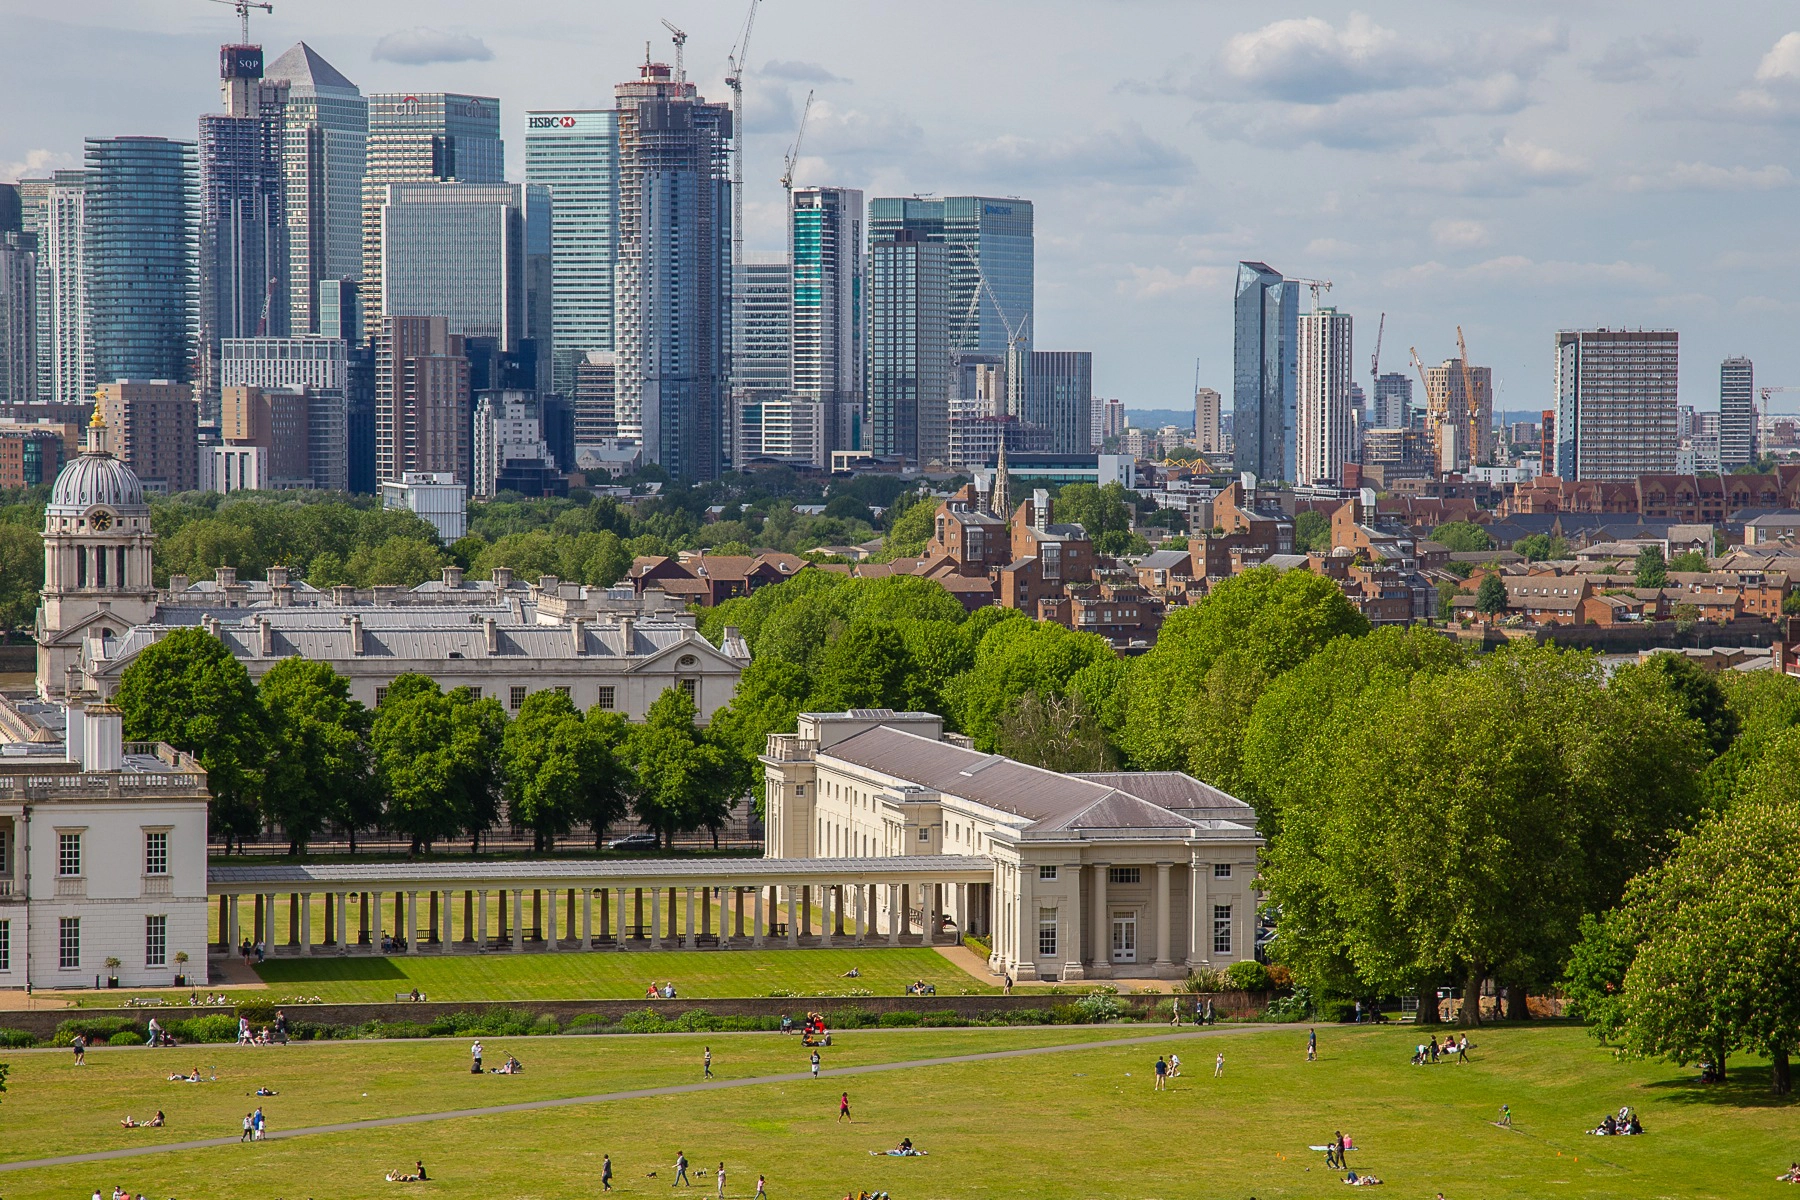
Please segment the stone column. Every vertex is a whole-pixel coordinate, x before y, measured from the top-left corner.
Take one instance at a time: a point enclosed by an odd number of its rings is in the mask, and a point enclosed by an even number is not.
[[[442,925],[440,937],[440,948],[445,953],[451,953],[454,944],[453,903],[454,892],[445,889],[441,894],[441,903]]]
[[[651,888],[651,904],[650,943],[652,949],[662,949],[661,909],[662,888]]]
[[[301,893],[299,897],[299,942],[301,956],[311,956],[311,948],[310,893]]]
[[[410,891],[405,894],[405,938],[407,945],[406,954],[415,956],[419,951],[418,945],[417,908],[417,892]]]
[[[437,889],[433,889],[426,894],[427,900],[427,908],[426,927],[429,932],[425,940],[429,943],[436,943],[439,939],[439,895]]]
[[[228,903],[221,915],[221,932],[227,954],[234,954],[240,942],[239,923],[239,895],[229,895],[224,898]]]
[[[853,917],[854,932],[853,944],[860,947],[866,944],[868,906],[867,905],[867,891],[864,885],[858,883],[855,887],[855,907]]]
[[[1059,915],[1063,927],[1059,932],[1061,939],[1060,951],[1063,963],[1060,977],[1065,980],[1078,980],[1085,977],[1082,959],[1082,921],[1081,890],[1082,864],[1078,860],[1063,867],[1072,883],[1069,901],[1059,906]]]
[[[810,936],[812,932],[811,926],[812,914],[812,885],[803,885],[800,890],[800,931],[802,935]]]
[[[763,886],[759,885],[754,890],[752,933],[752,946],[759,949],[765,946],[765,924],[764,891]]]
[[[890,946],[899,945],[902,915],[900,906],[904,889],[899,885],[889,883],[888,888],[889,911],[888,916],[888,941]]]
[[[685,949],[692,950],[696,948],[695,908],[695,895],[696,889],[690,886],[685,889],[686,926],[682,943]]]
[[[1172,963],[1170,958],[1171,886],[1172,862],[1156,862],[1155,929],[1153,971],[1158,978],[1169,977],[1172,971]]]
[[[593,889],[582,887],[581,948],[591,952],[594,948],[592,932]]]
[[[732,909],[734,896],[737,890],[735,885],[721,885],[718,898],[719,908],[717,945],[719,949],[730,949],[732,940]],[[741,927],[738,932],[741,936]]]
[[[479,926],[479,934],[476,939],[476,943],[478,952],[486,952],[489,947],[488,920],[488,889],[480,889],[477,894],[477,922]]]
[[[301,924],[300,917],[300,893],[289,893],[288,945],[297,946],[300,941]]]
[[[544,927],[545,949],[549,951],[555,951],[559,949],[557,894],[555,888],[545,889],[545,903],[544,903],[546,923]]]
[[[522,895],[523,889],[515,888],[511,890],[511,902],[512,914],[511,935],[512,951],[522,953],[524,949],[523,938],[524,934],[522,916]]]
[[[963,944],[969,919],[969,901],[970,885],[965,882],[956,883],[955,904],[956,929],[955,944]]]
[[[1190,860],[1190,920],[1188,965],[1190,969],[1209,963],[1211,958],[1209,893],[1212,864],[1200,861],[1196,854]]]
[[[943,886],[938,883],[928,883],[926,887],[929,900],[928,929],[928,944],[937,945],[941,937],[943,908]]]
[[[1111,959],[1111,929],[1110,916],[1107,904],[1107,891],[1109,879],[1109,863],[1100,862],[1093,864],[1094,876],[1093,899],[1095,953],[1089,978],[1111,978],[1113,974]]]
[[[786,943],[788,947],[793,948],[798,946],[797,895],[798,889],[790,884],[787,889],[787,926]]]
[[[824,947],[834,946],[834,923],[841,925],[841,914],[833,914],[833,901],[836,888],[831,885],[824,885],[819,889],[821,902],[820,945]]]
[[[627,929],[626,888],[621,887],[616,890],[617,895],[616,912],[617,921],[616,936],[616,945],[621,951],[626,947]]]

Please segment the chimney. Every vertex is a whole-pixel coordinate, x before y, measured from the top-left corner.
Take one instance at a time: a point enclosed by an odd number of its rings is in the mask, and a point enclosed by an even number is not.
[[[337,606],[349,606],[355,603],[355,595],[356,589],[351,585],[335,585],[332,589],[332,603]]]
[[[274,639],[272,626],[266,616],[259,618],[257,622],[258,634],[258,653],[260,657],[272,657],[274,653]]]
[[[68,693],[69,698],[65,704],[65,761],[78,764],[84,762],[85,702],[72,685]]]
[[[290,581],[290,571],[286,566],[272,566],[267,569],[267,582],[271,589],[279,588],[288,586]]]
[[[571,622],[571,626],[574,655],[580,656],[585,653],[586,643],[586,633],[584,620],[577,618]]]
[[[122,769],[122,715],[120,709],[108,702],[103,701],[87,708],[81,761],[85,772],[114,772]]]
[[[554,575],[540,575],[538,579],[538,590],[541,595],[549,596],[557,594],[558,578]]]
[[[365,654],[365,636],[363,623],[360,615],[352,615],[350,622],[352,647],[352,653],[357,656]]]
[[[237,572],[235,567],[221,566],[215,569],[215,582],[222,589],[234,586],[237,581]]]
[[[188,576],[184,574],[171,574],[168,583],[168,590],[172,596],[178,595],[188,589],[190,581]]]
[[[506,567],[494,567],[491,572],[492,582],[497,589],[505,590],[511,588],[514,581],[512,569]]]
[[[378,606],[393,604],[400,589],[394,585],[376,585],[371,589],[373,594],[373,603]]]
[[[447,566],[442,569],[442,582],[446,587],[459,588],[463,582],[463,568],[456,566]]]
[[[634,618],[629,615],[621,615],[619,619],[620,637],[620,654],[628,657],[632,654],[634,646]]]
[[[483,622],[486,648],[486,653],[491,656],[499,654],[499,639],[496,619],[490,616],[485,618]]]

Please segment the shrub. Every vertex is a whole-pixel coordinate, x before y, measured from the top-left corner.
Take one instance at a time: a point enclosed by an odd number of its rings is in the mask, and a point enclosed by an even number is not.
[[[1124,1009],[1116,997],[1116,989],[1108,988],[1094,990],[1076,1002],[1074,1006],[1082,1015],[1084,1021],[1098,1023],[1119,1019],[1124,1013]]]
[[[1265,1010],[1264,1019],[1269,1021],[1286,1022],[1295,1022],[1306,1019],[1312,1011],[1313,1003],[1310,991],[1304,987],[1297,987],[1289,994],[1278,998],[1270,1003]]]
[[[1046,1025],[1052,1023],[1052,1017],[1049,1010],[1030,1008],[1022,1008],[1009,1011],[1003,1014],[1004,1023],[1010,1025]]]
[[[921,1017],[919,1013],[908,1011],[882,1013],[879,1019],[879,1025],[884,1028],[905,1027],[913,1027],[921,1024]]]
[[[131,1031],[137,1039],[142,1040],[144,1036],[143,1027],[131,1019],[116,1017],[70,1019],[57,1025],[53,1040],[56,1045],[67,1045],[78,1034],[86,1037],[91,1044],[109,1043],[114,1034]]]
[[[108,1046],[133,1046],[142,1044],[145,1039],[130,1031],[121,1031],[112,1035],[107,1041]]]
[[[1261,991],[1268,990],[1270,983],[1269,971],[1263,964],[1254,960],[1245,960],[1230,965],[1225,972],[1226,979],[1232,988],[1247,991]]]
[[[873,1027],[879,1025],[879,1015],[863,1008],[852,1006],[828,1013],[828,1025],[833,1028],[853,1029]]]
[[[1330,1023],[1347,1023],[1353,1018],[1355,1010],[1354,1001],[1342,998],[1330,998],[1317,1001],[1315,1006],[1319,1021]]]
[[[1285,966],[1278,964],[1268,964],[1267,968],[1270,989],[1285,991],[1293,987],[1293,979],[1291,971]]]
[[[1206,993],[1226,990],[1227,982],[1222,972],[1205,967],[1192,970],[1185,980],[1175,986],[1175,991],[1190,993]]]
[[[604,1026],[610,1024],[609,1018],[601,1014],[583,1014],[575,1018],[570,1024],[569,1030],[588,1029],[598,1026]]]
[[[927,1027],[959,1027],[969,1023],[953,1010],[939,1010],[925,1013],[921,1015],[920,1024]]]
[[[290,1024],[289,1035],[290,1039],[299,1041],[332,1040],[347,1038],[356,1036],[356,1027],[352,1026],[306,1021],[295,1021]]]
[[[430,1026],[415,1022],[372,1022],[363,1028],[368,1029],[368,1036],[391,1039],[420,1039],[432,1037]]]
[[[966,934],[963,939],[963,945],[985,960],[992,956],[991,946],[988,938]]]
[[[179,1041],[186,1043],[229,1043],[237,1040],[237,1020],[226,1013],[213,1013],[205,1016],[173,1021],[169,1028],[170,1034]]]
[[[1066,1003],[1054,1005],[1050,1011],[1050,1023],[1058,1025],[1086,1023],[1089,1019],[1084,1010],[1074,1003]]]
[[[37,1038],[28,1031],[0,1027],[0,1048],[30,1048],[36,1044]]]
[[[618,1020],[618,1027],[623,1033],[649,1033],[664,1032],[665,1022],[654,1010],[646,1009],[627,1013]]]

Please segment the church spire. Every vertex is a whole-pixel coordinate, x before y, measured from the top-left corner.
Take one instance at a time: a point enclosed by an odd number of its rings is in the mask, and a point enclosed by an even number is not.
[[[990,508],[994,515],[1004,521],[1010,519],[1012,506],[1010,500],[1006,453],[1006,427],[1004,423],[1000,427],[1000,439],[994,480],[990,493]]]

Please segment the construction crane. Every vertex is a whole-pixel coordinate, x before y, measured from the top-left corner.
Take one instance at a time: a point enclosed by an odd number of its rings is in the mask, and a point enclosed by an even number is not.
[[[670,32],[675,48],[675,82],[678,88],[686,82],[685,76],[684,49],[688,34],[665,18],[660,22]]]
[[[977,264],[977,286],[972,293],[970,305],[964,316],[964,322],[975,321],[979,339],[979,321],[978,312],[981,296],[984,291],[992,304],[1007,336],[1006,370],[1007,406],[1009,416],[1022,416],[1024,400],[1022,393],[1025,372],[1023,361],[1028,340],[1027,329],[1030,314],[1022,314],[1016,325],[1008,321],[1006,312],[985,276]]]
[[[267,335],[269,317],[275,292],[280,282],[279,276],[270,276],[266,287],[265,295],[257,325],[255,336],[262,337]]]
[[[1385,325],[1385,312],[1381,312],[1378,324],[1377,338],[1371,358],[1371,399],[1375,398],[1379,375],[1379,365],[1382,341]]]
[[[272,4],[247,0],[212,0],[212,2],[224,4],[233,7],[239,16],[241,24],[241,44],[250,45],[249,9],[259,9],[268,14],[272,14]]]
[[[1289,281],[1305,285],[1311,290],[1314,312],[1319,309],[1321,292],[1330,290],[1333,285],[1331,281],[1327,280],[1296,278]]]
[[[1766,386],[1759,389],[1760,397],[1766,406],[1773,393],[1800,392],[1800,386]]]
[[[1417,372],[1428,403],[1430,395],[1430,387],[1426,377],[1425,368],[1415,347],[1409,347],[1411,363]]]
[[[1478,398],[1473,383],[1473,378],[1462,328],[1459,324],[1456,329],[1460,363],[1460,370],[1465,392],[1465,403],[1467,411],[1468,453],[1470,465],[1476,464],[1480,453],[1482,439],[1481,434]]]
[[[790,208],[794,172],[798,162],[801,145],[814,96],[814,92],[810,89],[798,125],[795,140],[784,161],[784,171],[780,181],[789,199]]]
[[[726,83],[733,95],[733,188],[732,261],[734,267],[741,265],[743,258],[744,224],[743,217],[744,163],[744,131],[742,77],[746,65],[750,40],[760,0],[751,0],[749,11],[737,42],[728,56]]]

